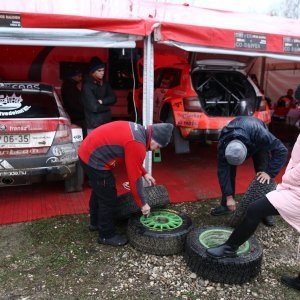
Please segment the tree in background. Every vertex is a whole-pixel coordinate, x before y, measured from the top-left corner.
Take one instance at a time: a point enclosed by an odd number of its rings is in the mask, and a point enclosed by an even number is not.
[[[300,0],[283,0],[280,6],[275,7],[274,6],[270,12],[270,15],[275,16],[280,16],[288,18],[297,19],[299,19],[300,17]]]

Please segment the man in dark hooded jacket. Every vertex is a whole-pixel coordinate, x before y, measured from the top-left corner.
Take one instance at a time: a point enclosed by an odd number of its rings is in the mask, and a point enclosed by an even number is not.
[[[212,215],[216,216],[228,213],[236,209],[234,197],[235,193],[235,188],[236,166],[242,164],[246,158],[251,156],[253,160],[255,172],[257,173],[257,179],[262,183],[270,183],[270,178],[274,178],[279,172],[287,160],[288,151],[281,141],[271,134],[265,124],[257,118],[249,116],[240,116],[231,121],[223,129],[220,136],[218,146],[218,176],[222,194],[222,199],[219,207],[214,208],[211,212]],[[266,226],[273,226],[273,219],[269,217],[263,220]]]
[[[84,117],[84,108],[82,102],[81,94],[82,82],[82,73],[80,69],[75,69],[70,72],[68,77],[64,79],[61,89],[61,93],[64,106],[67,112],[70,117],[72,123],[77,125],[82,128],[84,138],[86,135],[86,127]]]
[[[111,110],[110,106],[116,103],[116,97],[109,83],[104,80],[105,69],[105,65],[98,57],[94,57],[90,60],[89,67],[89,75],[84,81],[82,89],[82,97],[84,109],[87,131],[89,133],[95,128],[111,121]]]

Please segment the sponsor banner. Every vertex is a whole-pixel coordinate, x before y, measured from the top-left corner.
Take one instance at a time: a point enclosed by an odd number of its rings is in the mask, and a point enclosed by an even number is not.
[[[21,18],[20,14],[14,14],[4,13],[0,13],[0,27],[9,27],[18,28],[22,27],[21,24]]]
[[[283,51],[285,52],[300,53],[300,38],[284,37],[283,40]]]
[[[249,33],[240,32],[236,32],[235,35],[235,48],[240,49],[245,49],[262,50],[266,50],[267,46],[267,39],[265,34]]]

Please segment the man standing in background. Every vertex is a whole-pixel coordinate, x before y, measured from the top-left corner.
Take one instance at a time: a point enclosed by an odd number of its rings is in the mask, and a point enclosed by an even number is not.
[[[90,60],[89,67],[89,75],[84,81],[82,92],[82,99],[84,107],[84,111],[87,129],[87,133],[89,133],[95,128],[106,123],[110,122],[112,117],[111,112],[110,106],[116,103],[116,97],[109,83],[104,80],[105,69],[105,65],[98,57],[94,57]]]
[[[64,79],[61,89],[61,94],[64,106],[70,118],[72,123],[77,125],[82,128],[84,138],[86,135],[86,129],[84,117],[84,109],[81,97],[82,81],[82,73],[80,69],[75,69],[70,72],[68,77]]]

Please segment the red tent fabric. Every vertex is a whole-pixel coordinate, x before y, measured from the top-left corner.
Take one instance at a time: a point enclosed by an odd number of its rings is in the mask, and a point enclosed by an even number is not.
[[[155,18],[160,24],[158,41],[173,41],[210,47],[225,48],[229,49],[290,54],[300,53],[300,21],[296,20],[257,14],[242,13],[208,9],[185,5],[179,5],[167,3],[156,4],[156,13]]]
[[[141,0],[105,0],[78,0],[71,3],[67,0],[53,1],[31,0],[22,1],[18,0],[11,1],[0,0],[0,11],[21,14],[21,27],[26,28],[67,28],[90,29],[144,36],[149,35],[155,27],[159,27],[157,41],[171,41],[217,48],[253,51],[286,54],[300,54],[300,21],[257,14],[241,13],[209,9],[182,4],[175,4]]]

